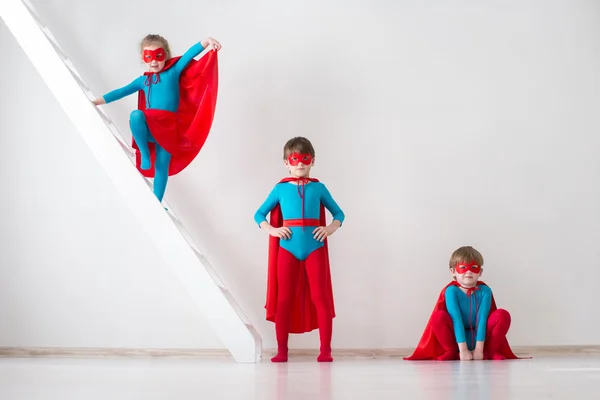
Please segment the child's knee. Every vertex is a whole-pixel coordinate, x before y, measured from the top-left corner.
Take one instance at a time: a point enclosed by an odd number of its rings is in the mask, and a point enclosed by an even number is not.
[[[133,124],[140,124],[145,122],[145,116],[143,112],[139,110],[135,110],[131,112],[130,117],[130,123]]]
[[[487,326],[490,334],[493,330],[500,330],[501,334],[506,334],[506,333],[510,327],[511,323],[511,319],[510,315],[507,310],[502,309],[498,309],[493,312],[489,315]]]
[[[511,318],[510,314],[507,310],[503,309],[497,309],[497,310],[493,312],[494,316],[500,321],[511,323]]]
[[[277,304],[277,309],[287,313],[292,308],[294,299],[292,294],[290,293],[286,293],[280,292],[278,293]]]
[[[326,308],[327,304],[327,298],[325,293],[321,290],[313,290],[311,293],[311,299],[313,304],[314,304],[317,309]]]
[[[328,318],[326,319],[332,318],[325,294],[320,293],[312,296],[311,295],[311,299],[315,307],[317,314],[319,318]]]

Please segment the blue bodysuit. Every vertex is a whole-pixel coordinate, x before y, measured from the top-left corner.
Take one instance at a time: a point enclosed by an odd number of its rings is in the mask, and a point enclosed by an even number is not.
[[[186,51],[176,63],[166,71],[158,73],[160,80],[153,76],[153,82],[160,81],[151,85],[146,85],[145,83],[148,76],[143,75],[137,78],[129,84],[121,88],[112,91],[102,96],[107,103],[113,102],[129,95],[136,93],[140,90],[144,90],[146,101],[146,108],[158,109],[167,111],[176,112],[179,104],[179,78],[183,70],[193,58],[200,54],[204,49],[201,43],[197,43]]]
[[[179,79],[182,72],[192,59],[201,53],[205,49],[200,43],[196,43],[170,68],[163,72],[147,76],[143,75],[124,87],[111,91],[103,96],[106,103],[110,103],[137,92],[143,89],[145,96],[147,109],[153,109],[176,112],[179,105]],[[148,142],[156,142],[147,126],[144,112],[135,109],[130,116],[130,128],[141,155],[141,169],[149,169],[151,164],[148,146]],[[161,202],[167,185],[169,166],[171,155],[157,143],[155,143],[156,148],[154,192],[157,197]]]
[[[475,346],[475,341],[485,341],[488,317],[490,312],[492,295],[491,289],[486,285],[481,285],[469,296],[465,293],[457,286],[450,285],[445,292],[445,298],[446,306],[452,320],[457,343],[461,343],[466,342],[469,350],[473,350]]]
[[[299,194],[299,190],[302,191],[303,186],[286,182],[277,184],[255,214],[254,219],[257,225],[266,220],[267,214],[279,203],[283,219],[285,220],[302,218],[302,199]],[[321,203],[333,215],[333,219],[343,223],[345,217],[343,212],[334,200],[325,185],[320,182],[309,182],[304,185],[304,218],[309,219],[319,219]],[[305,260],[313,251],[324,246],[324,243],[314,239],[313,231],[316,227],[299,227],[293,226],[289,228],[292,232],[290,239],[280,241],[280,246],[288,251],[299,260]]]

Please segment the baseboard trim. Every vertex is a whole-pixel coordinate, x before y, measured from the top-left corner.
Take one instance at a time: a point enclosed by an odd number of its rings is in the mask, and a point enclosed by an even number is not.
[[[0,357],[5,358],[165,358],[188,359],[233,359],[230,353],[225,349],[133,349],[111,348],[63,348],[41,347],[0,347]],[[519,356],[555,356],[578,355],[600,355],[600,345],[580,346],[513,346],[514,352]],[[413,349],[334,349],[334,355],[336,359],[344,358],[355,359],[371,359],[400,358],[411,354]],[[299,358],[306,357],[315,357],[319,354],[317,349],[290,349],[290,356]],[[263,352],[263,359],[268,359],[275,354],[275,349],[268,349]]]
[[[65,348],[43,347],[0,347],[0,357],[7,358],[42,358],[46,357],[51,358],[229,358],[233,359],[229,351],[225,349],[144,349],[122,348]]]

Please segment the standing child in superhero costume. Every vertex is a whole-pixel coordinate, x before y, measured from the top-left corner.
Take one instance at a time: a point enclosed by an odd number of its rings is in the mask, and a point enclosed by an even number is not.
[[[141,173],[147,177],[154,177],[154,192],[159,201],[163,199],[169,175],[176,174],[185,168],[198,154],[208,135],[214,114],[218,82],[216,53],[212,52],[198,61],[193,59],[211,45],[217,52],[222,46],[214,39],[208,38],[192,46],[183,56],[172,58],[168,42],[162,36],[150,34],[141,41],[141,58],[148,67],[148,71],[124,87],[112,91],[93,101],[95,105],[107,104],[132,94],[138,92],[138,109],[133,111],[130,116],[130,127],[133,138],[133,146],[136,151],[136,164]]]
[[[275,323],[278,352],[271,362],[288,362],[288,333],[303,333],[318,328],[320,336],[320,353],[316,361],[323,362],[333,362],[331,351],[332,321],[335,315],[329,260],[327,237],[333,234],[342,224],[345,217],[343,212],[334,200],[324,184],[309,176],[314,163],[315,151],[309,140],[302,137],[297,137],[290,140],[285,144],[283,154],[284,164],[292,176],[282,179],[273,189],[254,217],[256,223],[270,234],[266,307],[266,319]],[[333,223],[326,225],[325,208],[333,215]],[[270,223],[265,219],[270,212]]]
[[[506,337],[511,321],[509,313],[503,309],[497,309],[491,289],[479,279],[483,271],[483,257],[475,248],[468,246],[457,249],[452,255],[450,261],[450,271],[454,278],[442,291],[416,350],[411,357],[405,358],[407,360],[460,360],[464,361],[475,360],[493,360],[516,359],[508,343]]]

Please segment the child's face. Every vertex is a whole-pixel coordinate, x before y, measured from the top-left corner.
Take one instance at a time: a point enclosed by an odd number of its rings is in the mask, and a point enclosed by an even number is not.
[[[469,262],[459,262],[456,266],[456,268],[451,268],[451,273],[458,283],[463,287],[468,288],[476,286],[479,279],[483,272],[482,267],[473,261]]]
[[[284,164],[289,171],[292,176],[299,178],[304,178],[309,177],[310,171],[314,163],[314,158],[310,154],[298,153],[290,153],[287,160],[284,160]]]
[[[143,62],[147,64],[149,72],[158,73],[164,68],[166,60],[166,53],[164,49],[159,45],[155,44],[151,44],[143,48],[142,53],[142,58]]]

